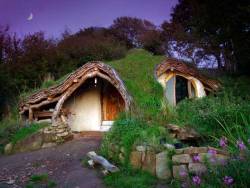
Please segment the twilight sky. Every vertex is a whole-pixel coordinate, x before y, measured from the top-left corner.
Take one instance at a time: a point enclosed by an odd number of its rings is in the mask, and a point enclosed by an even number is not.
[[[110,26],[115,18],[122,16],[129,16],[147,19],[159,26],[164,20],[169,20],[172,7],[177,3],[177,0],[0,0],[0,25],[9,25],[12,32],[16,32],[21,37],[28,33],[33,33],[41,30],[45,32],[48,37],[52,36],[57,37],[67,28],[74,33],[81,28],[92,26]],[[27,19],[32,12],[33,16],[33,19],[29,21]]]

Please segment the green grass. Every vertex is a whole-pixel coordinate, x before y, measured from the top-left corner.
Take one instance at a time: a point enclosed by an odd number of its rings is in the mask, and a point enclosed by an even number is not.
[[[12,137],[11,140],[12,143],[16,143],[17,142],[20,140],[22,140],[28,136],[34,133],[35,133],[40,130],[40,129],[45,127],[49,125],[46,123],[39,123],[41,124],[35,123],[33,123],[27,126],[28,127],[23,127],[21,128],[16,132],[15,133]]]
[[[149,173],[138,170],[134,170],[127,168],[126,169],[122,169],[120,172],[114,173],[108,176],[104,177],[104,182],[108,187],[113,188],[152,188],[156,186],[157,180],[154,176],[150,175]]]
[[[27,185],[26,184],[26,188],[35,188],[42,187],[51,188],[56,187],[56,183],[54,181],[50,180],[48,174],[38,174],[40,175],[35,175],[31,176],[29,181]]]

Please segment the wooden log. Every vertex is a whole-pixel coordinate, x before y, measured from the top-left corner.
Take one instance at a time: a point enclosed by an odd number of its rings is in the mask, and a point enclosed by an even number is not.
[[[112,164],[106,159],[103,157],[98,155],[93,151],[89,152],[88,151],[87,155],[92,161],[93,159],[93,162],[101,165],[108,171],[112,173],[120,171],[119,170],[119,168]]]

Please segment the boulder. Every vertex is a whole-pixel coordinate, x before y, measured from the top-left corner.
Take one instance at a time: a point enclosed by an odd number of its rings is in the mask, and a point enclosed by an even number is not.
[[[187,178],[188,174],[188,170],[186,165],[174,165],[173,168],[173,177],[177,179],[184,180]]]
[[[189,163],[188,168],[189,172],[192,173],[196,174],[197,175],[204,174],[207,170],[207,166],[206,168],[205,164],[201,163]]]
[[[146,151],[146,147],[144,146],[139,145],[141,146],[136,146],[136,150],[140,152],[145,152]]]
[[[170,179],[172,177],[172,173],[171,170],[168,166],[168,161],[171,159],[168,159],[167,154],[167,152],[163,152],[156,154],[156,176],[160,179]]]
[[[203,153],[207,153],[208,149],[207,147],[188,147],[184,149],[183,148],[183,153],[186,154],[192,154]]]
[[[46,148],[53,147],[57,145],[55,142],[50,142],[48,143],[43,143],[42,148]]]
[[[188,154],[181,154],[177,155],[173,155],[172,158],[173,163],[178,164],[186,164],[192,162],[192,159],[190,155]]]
[[[169,124],[165,127],[169,130],[170,134],[170,135],[175,136],[173,137],[183,141],[189,141],[201,139],[199,138],[202,136],[193,129],[188,127],[181,127],[177,125],[171,124]]]
[[[8,155],[12,153],[13,148],[13,144],[11,142],[9,143],[6,145],[5,144],[4,150],[4,154],[7,154]]]
[[[154,152],[148,151],[147,150],[144,160],[142,162],[142,169],[149,172],[153,175],[155,175],[156,171],[155,169],[156,165],[155,166],[156,160],[156,154]]]
[[[33,135],[27,137],[22,140],[18,141],[14,146],[13,151],[16,152],[22,152],[36,150],[41,148],[43,141],[43,133],[39,132],[38,133],[32,134]]]
[[[130,157],[130,161],[131,165],[135,168],[141,168],[142,164],[142,160],[141,162],[142,158],[142,153],[137,151],[132,151]]]

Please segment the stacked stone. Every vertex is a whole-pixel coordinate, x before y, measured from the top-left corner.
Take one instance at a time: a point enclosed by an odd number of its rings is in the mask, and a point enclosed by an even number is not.
[[[62,142],[67,140],[72,137],[71,131],[67,124],[63,123],[58,124],[60,125],[52,126],[48,127],[44,129],[44,134],[51,134],[49,135],[53,134],[54,136],[54,141],[57,142]]]
[[[185,175],[189,174],[189,173],[198,175],[203,174],[207,171],[207,168],[205,164],[207,162],[213,165],[223,165],[229,158],[229,156],[227,152],[210,147],[186,147],[188,148],[178,149],[176,150],[176,154],[172,156],[173,170],[173,177],[177,179],[185,179]]]
[[[208,162],[215,165],[223,165],[229,158],[229,154],[226,152],[215,148],[209,147],[189,147],[181,149],[168,149],[165,151],[158,153],[154,152],[150,147],[141,146],[137,146],[135,150],[131,152],[130,158],[130,162],[133,167],[141,169],[147,171],[156,176],[160,179],[169,179],[173,178],[180,179],[185,179],[189,173],[196,174],[200,175],[206,173],[207,169],[205,162]],[[174,150],[174,155],[170,159],[168,154],[169,154],[170,150]],[[173,164],[172,167],[167,164]]]

